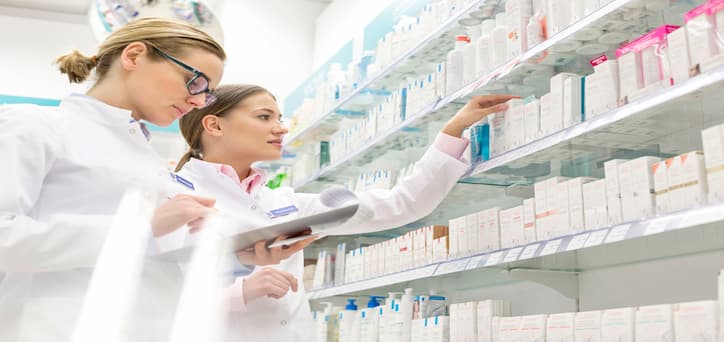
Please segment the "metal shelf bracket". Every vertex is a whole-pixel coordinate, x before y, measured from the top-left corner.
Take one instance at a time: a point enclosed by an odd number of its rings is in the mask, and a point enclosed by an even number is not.
[[[514,268],[506,271],[508,277],[512,280],[535,282],[550,288],[558,292],[568,298],[578,300],[579,296],[578,279],[579,272],[571,271],[546,270],[519,268]]]

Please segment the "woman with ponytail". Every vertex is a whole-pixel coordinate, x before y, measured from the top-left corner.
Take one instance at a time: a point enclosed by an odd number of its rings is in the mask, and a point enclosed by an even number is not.
[[[281,159],[283,137],[287,132],[274,96],[264,88],[252,85],[223,85],[216,90],[217,101],[208,107],[193,110],[179,121],[180,129],[190,149],[178,164],[177,174],[193,182],[199,194],[216,198],[216,208],[223,212],[230,212],[246,219],[246,229],[252,229],[297,216],[305,216],[328,210],[318,194],[296,193],[291,187],[267,188],[264,173],[251,165],[256,162]],[[412,175],[403,179],[392,190],[376,190],[356,193],[361,209],[344,225],[324,233],[329,235],[360,234],[402,226],[428,215],[442,200],[471,165],[461,156],[470,142],[461,137],[463,130],[488,115],[506,109],[505,102],[514,97],[506,95],[476,96],[454,116],[450,119],[426,153],[416,164]],[[274,286],[267,279],[275,272],[288,272],[301,279],[303,272],[303,251],[276,265],[267,267],[257,267],[251,275],[238,277],[232,286],[239,297],[233,298],[229,334],[236,334],[237,340],[260,341],[310,341],[313,329],[310,307],[302,288],[279,299],[274,295]]]
[[[169,179],[164,165],[149,144],[150,137],[142,121],[165,127],[194,109],[201,109],[215,102],[213,92],[222,77],[225,55],[222,46],[206,33],[184,22],[155,18],[138,19],[110,34],[93,56],[86,56],[76,51],[57,58],[59,68],[74,84],[93,77],[94,83],[85,94],[73,94],[63,99],[58,107],[43,107],[31,105],[0,106],[0,153],[3,159],[3,170],[0,179],[0,274],[5,273],[0,283],[0,341],[69,341],[91,276],[120,200],[126,189],[133,187],[153,189]],[[144,268],[139,293],[133,316],[134,321],[144,326],[131,325],[122,341],[166,341],[174,311],[163,311],[164,303],[174,306],[182,279],[177,271]],[[159,205],[148,225],[156,237],[163,236],[191,222],[197,222],[214,210],[214,199],[188,195],[167,194],[169,198]]]

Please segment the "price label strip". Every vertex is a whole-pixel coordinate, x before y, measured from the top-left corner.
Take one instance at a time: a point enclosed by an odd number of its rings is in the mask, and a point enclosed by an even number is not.
[[[535,255],[541,244],[533,244],[526,247],[525,248],[521,254],[519,258],[519,260],[523,260],[533,258]]]
[[[437,275],[457,272],[465,270],[466,266],[471,259],[465,258],[445,263],[440,265],[435,273]]]
[[[489,266],[497,265],[501,260],[506,252],[507,251],[501,251],[490,254],[487,260],[486,261],[484,266],[488,267]]]
[[[618,226],[617,226],[611,229],[611,230],[605,240],[606,243],[611,243],[621,241],[625,239],[630,229],[631,225],[632,224],[626,224]]]
[[[667,228],[670,221],[670,217],[666,217],[664,218],[656,219],[652,221],[646,226],[643,236],[647,236],[664,232]]]
[[[590,235],[584,245],[584,247],[590,247],[597,246],[603,243],[604,240],[608,234],[608,229],[598,231],[594,232],[593,231]]]
[[[512,262],[517,261],[523,249],[523,247],[519,247],[511,249],[510,249],[503,260],[504,263]]]
[[[563,240],[561,239],[555,239],[557,240],[552,240],[546,243],[543,249],[540,254],[540,256],[544,256],[556,253],[561,244]]]
[[[486,255],[480,255],[472,258],[468,264],[467,263],[466,270],[469,270],[474,269],[478,267],[479,267],[480,262],[482,261],[485,256]]]
[[[569,251],[576,250],[582,248],[585,244],[590,234],[588,233],[583,233],[585,234],[580,234],[573,237],[570,241],[568,245],[566,250]]]

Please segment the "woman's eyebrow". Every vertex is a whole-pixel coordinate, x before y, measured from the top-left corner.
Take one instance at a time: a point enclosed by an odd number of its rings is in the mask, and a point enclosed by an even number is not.
[[[283,114],[281,113],[266,107],[261,107],[254,110],[252,111],[255,113],[257,113],[261,111],[264,112],[269,113],[267,114],[278,115],[281,119],[283,116]]]
[[[277,113],[275,111],[266,107],[262,107],[254,109],[254,112],[261,111],[268,112],[273,114]]]

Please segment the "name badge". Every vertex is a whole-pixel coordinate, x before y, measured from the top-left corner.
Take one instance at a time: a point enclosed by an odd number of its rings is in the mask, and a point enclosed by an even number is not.
[[[193,183],[176,174],[172,173],[170,173],[172,180],[192,190],[195,190]]]
[[[288,215],[295,212],[298,212],[298,208],[296,206],[292,205],[290,206],[289,206],[272,210],[266,213],[269,218],[276,218]]]

